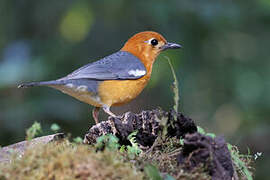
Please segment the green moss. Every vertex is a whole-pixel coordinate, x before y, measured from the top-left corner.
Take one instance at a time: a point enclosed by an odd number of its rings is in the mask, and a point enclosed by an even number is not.
[[[248,180],[253,180],[252,173],[253,169],[254,170],[251,165],[253,163],[252,160],[252,156],[248,154],[246,155],[240,154],[240,153],[237,147],[230,144],[228,144],[228,148],[231,154],[232,160],[234,164],[235,169],[240,177],[242,177]]]
[[[133,179],[144,180],[156,178],[162,178],[166,180],[173,179],[198,180],[204,180],[211,179],[206,168],[203,164],[189,171],[185,171],[185,166],[179,166],[177,162],[177,157],[181,151],[183,145],[178,138],[157,138],[153,146],[147,150],[139,153],[131,157],[127,148],[121,149],[116,137],[111,135],[107,135],[99,137],[98,142],[95,146],[84,145],[80,143],[71,143],[67,140],[51,143],[44,145],[37,145],[26,150],[24,155],[20,159],[15,153],[11,163],[0,164],[0,180],[27,179],[27,180],[56,179],[97,179],[101,180],[106,179]],[[239,178],[247,178],[252,176],[247,176],[246,171],[250,169],[250,156],[239,155],[238,151],[234,148],[229,148],[234,154],[233,159]],[[235,160],[236,156],[240,160]],[[132,141],[136,143],[133,138]]]
[[[203,168],[198,168],[189,173],[185,172],[177,165],[176,156],[181,149],[181,146],[178,139],[174,138],[164,140],[159,140],[153,148],[152,151],[143,152],[138,156],[132,157],[135,158],[131,160],[127,152],[123,153],[116,149],[105,148],[101,151],[97,151],[97,147],[86,145],[70,143],[67,139],[60,143],[52,143],[45,145],[38,145],[27,150],[22,158],[19,158],[14,154],[13,162],[0,165],[0,180],[27,179],[27,180],[56,179],[128,179],[146,179],[144,180],[150,179],[156,175],[150,173],[154,171],[143,171],[148,166],[152,167],[152,163],[162,175],[170,175],[177,179],[211,179],[203,170]]]
[[[37,180],[44,179],[115,179],[143,179],[143,173],[136,170],[131,163],[125,162],[118,152],[105,150],[101,152],[96,152],[95,148],[83,145],[73,145],[67,141],[58,144],[54,143],[44,145],[40,145],[26,151],[24,156],[19,159],[14,158],[10,164],[5,164],[0,166],[0,180],[25,179],[29,180],[33,179]]]

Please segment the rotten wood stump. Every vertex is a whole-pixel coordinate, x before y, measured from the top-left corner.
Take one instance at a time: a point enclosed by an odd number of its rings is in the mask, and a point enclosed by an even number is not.
[[[143,111],[139,114],[128,112],[119,117],[109,117],[108,120],[91,127],[84,138],[84,144],[94,144],[97,138],[103,135],[112,134],[118,137],[120,145],[125,145],[129,144],[128,135],[136,130],[137,131],[136,138],[136,142],[145,149],[150,148],[160,134],[164,132],[164,128],[166,128],[166,137],[174,137],[181,138],[185,141],[181,151],[177,157],[178,164],[188,172],[202,164],[206,167],[209,174],[213,180],[217,180],[222,179],[227,180],[231,180],[235,173],[230,153],[227,147],[227,145],[223,137],[218,137],[214,138],[197,133],[197,127],[192,119],[185,116],[181,113],[177,113],[173,111],[166,112],[161,110],[153,110],[151,111]]]

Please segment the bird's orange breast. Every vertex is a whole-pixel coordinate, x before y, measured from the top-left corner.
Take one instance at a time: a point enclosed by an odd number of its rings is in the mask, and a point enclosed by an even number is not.
[[[135,98],[139,95],[146,85],[150,78],[151,77],[146,75],[146,76],[136,80],[110,80],[100,83],[98,90],[98,93],[102,103],[107,105],[110,106],[115,106],[124,104],[130,101]]]

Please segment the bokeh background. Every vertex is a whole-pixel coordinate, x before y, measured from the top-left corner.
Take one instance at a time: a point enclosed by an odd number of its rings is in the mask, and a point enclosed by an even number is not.
[[[240,146],[241,152],[246,154],[249,147],[251,154],[262,152],[262,157],[255,161],[256,169],[256,179],[267,179],[269,172],[270,160],[269,156],[270,148],[269,142],[270,136],[269,128],[270,90],[270,0],[240,0],[236,1],[192,0],[181,1],[177,0],[166,1],[162,0],[134,1],[116,0],[112,1],[98,0],[78,0],[74,1],[68,0],[57,1],[53,0],[0,0],[0,145],[3,146],[23,140],[25,136],[25,130],[35,121],[41,122],[44,131],[49,131],[51,123],[58,123],[64,132],[70,132],[74,137],[83,135],[94,122],[91,116],[91,107],[57,91],[49,88],[17,89],[16,86],[21,82],[47,80],[56,79],[71,72],[81,66],[117,51],[129,37],[138,32],[148,30],[153,30],[161,33],[170,41],[182,44],[184,48],[180,50],[172,50],[162,53],[155,63],[151,81],[147,87],[137,99],[125,106],[111,109],[114,112],[120,114],[126,111],[141,112],[139,111],[160,107],[168,111],[173,106],[173,95],[171,87],[173,79],[165,55],[171,59],[177,74],[179,81],[181,111],[192,118],[207,131],[222,135],[231,143]],[[101,118],[107,117],[103,112]]]

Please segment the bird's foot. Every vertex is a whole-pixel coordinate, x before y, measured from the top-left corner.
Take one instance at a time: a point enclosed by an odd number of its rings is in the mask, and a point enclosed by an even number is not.
[[[105,112],[109,115],[115,118],[119,117],[110,111],[110,107],[108,106],[103,106],[103,108],[104,112]]]
[[[98,118],[100,107],[94,107],[93,112],[92,110],[92,115],[94,119],[96,124],[100,123],[99,122]]]

